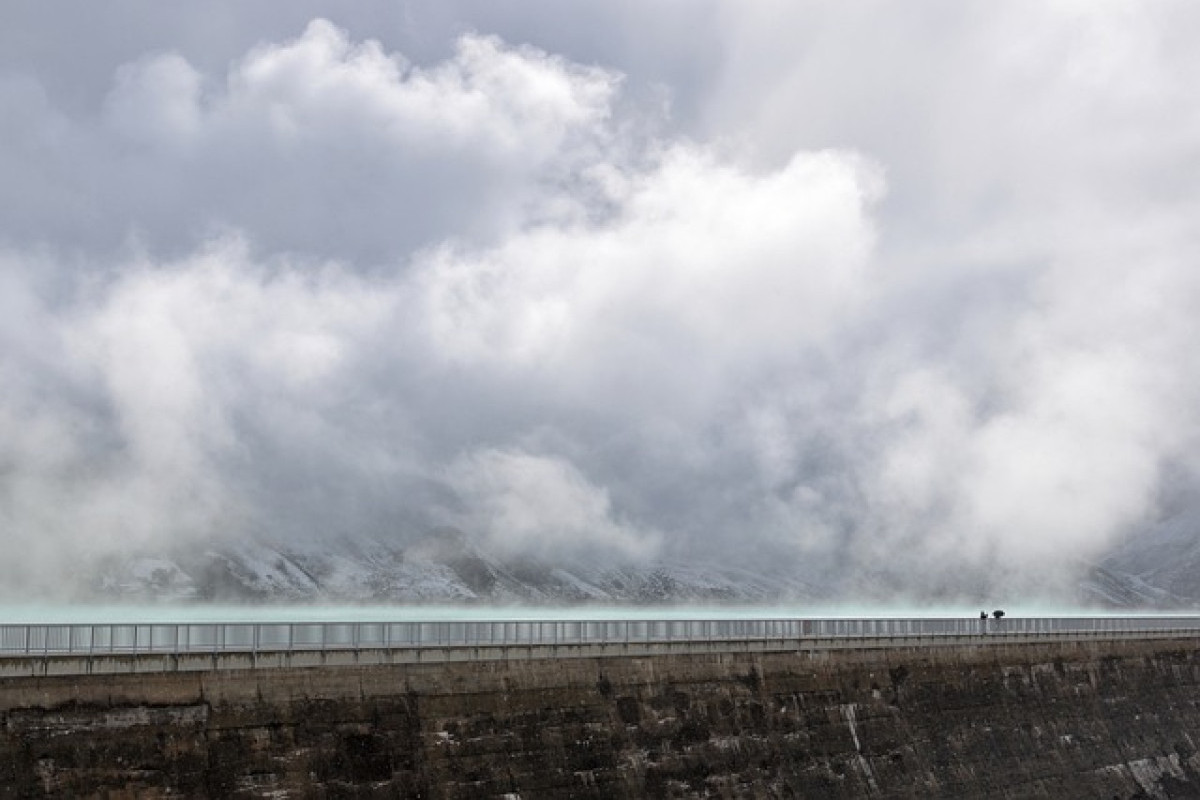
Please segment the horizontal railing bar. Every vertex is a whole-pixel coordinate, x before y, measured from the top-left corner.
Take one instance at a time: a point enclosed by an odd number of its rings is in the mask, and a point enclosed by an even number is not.
[[[976,635],[1062,636],[1066,635],[1200,633],[1200,616],[1132,616],[1124,617],[1008,617],[1001,619],[938,617],[898,618],[809,618],[563,619],[324,622],[54,623],[0,624],[0,656],[102,654],[309,651],[474,646],[668,643],[871,638],[884,639]]]

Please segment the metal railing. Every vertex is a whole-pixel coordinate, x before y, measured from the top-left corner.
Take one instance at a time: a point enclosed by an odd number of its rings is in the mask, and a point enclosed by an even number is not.
[[[796,641],[845,638],[904,638],[975,635],[1077,636],[1200,635],[1200,617],[1145,616],[1141,617],[1054,617],[990,619],[966,618],[844,619],[741,619],[462,621],[317,622],[98,624],[0,624],[0,657],[121,654],[254,653],[340,650],[609,644],[696,643],[731,641]]]

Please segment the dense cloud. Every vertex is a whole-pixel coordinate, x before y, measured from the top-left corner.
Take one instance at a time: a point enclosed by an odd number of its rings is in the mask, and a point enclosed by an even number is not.
[[[973,581],[1052,592],[1079,566],[1156,516],[1167,492],[1194,489],[1200,295],[1195,184],[1200,117],[1193,38],[1200,20],[1188,6],[1034,4],[825,7],[817,4],[714,4],[706,14],[667,4],[647,16],[634,4],[587,8],[590,38],[558,15],[461,3],[435,19],[414,7],[402,26],[374,5],[342,14],[319,3],[277,14],[219,4],[213,29],[156,11],[119,48],[112,18],[75,52],[11,45],[0,69],[0,371],[0,535],[25,558],[4,563],[7,585],[54,584],[64,551],[93,556],[250,536],[279,540],[366,536],[404,542],[451,523],[495,552],[551,558],[734,558],[785,563],[852,582],[863,573],[898,591],[969,590]],[[31,36],[49,36],[52,26],[31,6],[19,10]]]
[[[426,69],[384,52],[377,41],[354,43],[328,21],[316,20],[296,40],[256,47],[233,64],[222,80],[208,80],[177,52],[150,54],[117,69],[93,129],[83,131],[58,115],[33,88],[17,80],[9,88],[22,131],[7,149],[15,161],[25,161],[35,144],[43,161],[67,158],[71,169],[49,172],[36,162],[5,183],[5,204],[23,206],[23,227],[61,244],[112,248],[131,235],[155,250],[195,246],[224,227],[247,232],[260,249],[344,258],[366,266],[400,258],[412,248],[446,239],[497,236],[524,218],[554,212],[542,207],[548,184],[569,182],[603,130],[617,78],[599,69],[580,67],[531,49],[510,48],[492,37],[463,36],[452,58]]]

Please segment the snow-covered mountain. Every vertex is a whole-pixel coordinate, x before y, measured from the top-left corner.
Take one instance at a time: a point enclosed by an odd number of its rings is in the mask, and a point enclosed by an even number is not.
[[[1108,554],[1101,562],[1102,567],[1132,585],[1148,587],[1185,606],[1200,606],[1200,503],[1192,499],[1170,510],[1154,523],[1141,528]]]
[[[1200,600],[1194,597],[1179,595],[1161,587],[1148,583],[1139,577],[1117,569],[1111,569],[1100,566],[1092,566],[1086,573],[1079,586],[1078,595],[1081,605],[1092,607],[1131,610],[1179,610],[1200,607]]]
[[[226,602],[471,603],[513,604],[724,602],[756,603],[829,602],[851,599],[884,601],[902,591],[910,602],[943,602],[959,596],[953,585],[927,587],[928,596],[913,596],[910,588],[895,583],[901,576],[860,576],[856,581],[826,582],[812,574],[798,574],[784,565],[754,569],[725,563],[672,561],[618,564],[503,557],[483,551],[458,530],[441,529],[406,545],[366,540],[340,540],[289,544],[249,540],[180,553],[151,553],[103,562],[91,577],[88,597],[109,600],[155,599]],[[1181,512],[1170,516],[1133,536],[1097,563],[1086,567],[1078,585],[1060,592],[1067,601],[1093,607],[1124,609],[1200,609],[1200,513]]]
[[[811,600],[824,594],[817,588],[783,569],[765,573],[728,565],[661,561],[643,565],[598,565],[575,561],[550,562],[496,557],[472,546],[460,532],[442,529],[406,547],[371,541],[343,541],[285,545],[248,541],[182,554],[157,554],[110,560],[101,566],[93,580],[90,594],[106,599],[156,599],[237,602],[535,603],[774,602],[785,600]]]

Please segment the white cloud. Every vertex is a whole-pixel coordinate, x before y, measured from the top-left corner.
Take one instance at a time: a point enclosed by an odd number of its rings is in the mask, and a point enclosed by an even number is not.
[[[606,116],[616,77],[600,69],[580,67],[532,48],[512,49],[493,37],[467,35],[460,39],[453,59],[430,68],[412,67],[400,56],[385,53],[378,41],[351,44],[344,31],[324,20],[316,20],[293,42],[258,47],[232,69],[225,93],[213,101],[213,128],[242,132],[260,128],[280,146],[303,149],[318,143],[337,149],[353,148],[355,141],[388,151],[399,158],[438,157],[457,152],[498,162],[507,170],[519,164],[536,166],[558,157],[568,136],[585,133]]]
[[[720,160],[696,147],[668,150],[651,169],[637,174],[603,174],[609,216],[597,224],[534,228],[488,250],[466,252],[449,247],[432,255],[420,277],[435,354],[451,362],[501,370],[516,370],[543,381],[542,391],[604,398],[617,406],[628,405],[641,414],[672,414],[697,401],[728,394],[729,380],[786,364],[808,349],[821,348],[853,320],[872,289],[869,259],[874,236],[868,210],[881,189],[875,169],[850,153],[799,154],[781,170],[758,175]]]
[[[586,555],[614,558],[645,559],[655,554],[660,538],[658,534],[617,518],[607,491],[591,483],[573,464],[559,457],[536,455],[519,450],[509,451],[485,449],[462,456],[445,470],[449,484],[458,492],[466,509],[450,518],[465,529],[482,536],[491,550],[511,555],[531,555],[545,558]]]

